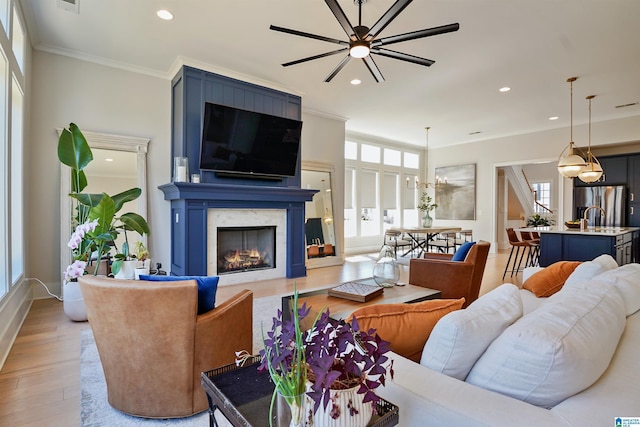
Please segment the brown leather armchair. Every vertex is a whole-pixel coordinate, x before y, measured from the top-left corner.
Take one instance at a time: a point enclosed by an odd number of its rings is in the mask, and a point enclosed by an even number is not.
[[[204,410],[209,406],[201,383],[201,372],[234,362],[235,351],[244,350],[252,353],[252,318],[253,292],[244,290],[207,313],[197,315],[197,286],[195,281],[152,282],[121,280],[85,275],[79,281],[106,379],[108,399],[111,406],[130,415],[151,418],[172,418],[189,416]]]
[[[442,294],[441,299],[452,299],[465,298],[464,308],[476,300],[478,296],[489,251],[490,243],[485,241],[479,241],[471,247],[464,261],[451,261],[452,254],[433,253],[425,252],[424,259],[414,258],[410,259],[409,284],[440,290]]]

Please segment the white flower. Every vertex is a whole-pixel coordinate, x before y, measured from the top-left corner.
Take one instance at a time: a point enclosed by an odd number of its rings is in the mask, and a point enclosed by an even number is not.
[[[86,222],[77,226],[68,243],[68,247],[72,249],[77,249],[84,238],[85,234],[88,232],[93,232],[98,224],[98,218],[90,222]]]
[[[77,260],[70,265],[66,268],[65,272],[65,280],[70,281],[83,275],[87,264],[85,261]]]

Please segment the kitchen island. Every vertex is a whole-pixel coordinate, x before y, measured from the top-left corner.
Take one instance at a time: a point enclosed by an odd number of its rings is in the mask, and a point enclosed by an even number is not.
[[[637,262],[639,258],[640,228],[636,227],[589,227],[585,229],[577,229],[561,227],[540,227],[519,229],[523,231],[537,231],[540,235],[540,254],[539,261],[540,265],[545,267],[560,260],[579,261],[586,261],[591,260],[602,254],[610,254],[621,265]]]

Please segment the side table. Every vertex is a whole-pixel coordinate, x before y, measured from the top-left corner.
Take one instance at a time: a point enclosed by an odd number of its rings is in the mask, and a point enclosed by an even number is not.
[[[210,427],[218,427],[214,415],[216,410],[220,411],[234,427],[269,427],[269,409],[274,388],[268,373],[260,373],[257,369],[260,363],[260,357],[255,357],[247,361],[248,365],[241,367],[232,364],[202,373],[202,385],[207,395],[209,406]],[[396,425],[399,420],[399,407],[383,399],[377,405],[377,410],[367,427],[390,427]]]

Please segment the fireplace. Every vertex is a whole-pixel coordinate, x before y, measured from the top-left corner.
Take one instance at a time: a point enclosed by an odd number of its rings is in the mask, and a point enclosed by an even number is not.
[[[217,228],[238,227],[254,227],[275,226],[276,244],[274,268],[245,271],[235,274],[220,274],[219,286],[275,279],[284,277],[291,278],[306,276],[305,260],[304,203],[311,200],[317,190],[281,187],[176,182],[159,186],[165,195],[165,199],[171,201],[171,231],[172,239],[170,271],[172,275],[218,275]]]
[[[219,275],[275,268],[276,254],[275,236],[277,231],[275,226],[261,226],[257,227],[217,227],[217,271]]]

